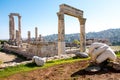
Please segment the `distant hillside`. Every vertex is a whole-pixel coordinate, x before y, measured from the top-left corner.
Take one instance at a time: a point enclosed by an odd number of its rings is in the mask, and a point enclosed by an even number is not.
[[[94,38],[107,39],[112,43],[114,44],[118,43],[116,44],[120,44],[120,28],[116,29],[110,29],[98,32],[90,32],[86,34],[86,38],[89,39]],[[79,33],[74,33],[76,34],[66,34],[65,37],[65,41],[67,42],[71,42],[75,39],[79,40],[79,35],[80,37]],[[46,41],[57,41],[58,37],[58,35],[56,34],[52,34],[54,35],[49,35],[44,37]]]
[[[111,44],[112,43],[120,42],[120,28],[118,29],[110,29],[98,32],[91,32],[87,33],[87,36],[85,37],[90,38],[101,38],[104,39],[102,38],[106,39],[105,38],[110,40]]]

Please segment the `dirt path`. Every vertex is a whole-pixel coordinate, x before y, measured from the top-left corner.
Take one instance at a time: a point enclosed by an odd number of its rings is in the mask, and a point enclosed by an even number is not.
[[[12,61],[16,58],[18,58],[16,56],[11,54],[7,54],[3,52],[0,52],[0,60],[3,62],[7,62]]]
[[[102,71],[95,73],[90,73],[86,72],[83,70],[82,69],[86,67],[88,63],[88,61],[78,61],[80,62],[71,63],[63,64],[55,66],[45,69],[41,69],[28,72],[20,73],[13,75],[5,79],[6,80],[120,80],[120,72],[114,71],[112,70]]]
[[[23,60],[14,55],[10,53],[0,52],[0,61],[4,62],[3,63],[16,62],[21,62]]]

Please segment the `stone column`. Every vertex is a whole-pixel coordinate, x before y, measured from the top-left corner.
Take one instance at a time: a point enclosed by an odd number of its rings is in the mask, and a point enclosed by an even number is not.
[[[86,40],[85,29],[85,25],[86,19],[84,18],[79,18],[80,24],[80,50],[81,52],[85,52],[86,50]]]
[[[64,41],[65,36],[65,32],[64,28],[65,30],[64,25],[64,13],[59,12],[58,14],[57,12],[58,18],[58,55],[66,53],[65,52],[65,39]]]
[[[41,34],[39,34],[39,41],[41,41]]]
[[[21,41],[21,16],[18,16],[18,27],[20,39]]]
[[[12,17],[13,16],[9,15],[9,39],[12,40],[12,26],[11,28],[12,24],[11,26],[12,18]]]
[[[16,45],[19,46],[20,44],[19,36],[20,38],[19,33],[19,32],[20,31],[16,30]]]
[[[30,43],[31,39],[31,34],[29,30],[28,32],[28,43]]]
[[[15,17],[11,16],[11,24],[10,22],[11,26],[11,36],[12,34],[11,38],[13,42],[15,39],[15,33],[14,22],[14,18]]]
[[[35,28],[35,41],[39,40],[38,39],[38,30],[36,26]]]

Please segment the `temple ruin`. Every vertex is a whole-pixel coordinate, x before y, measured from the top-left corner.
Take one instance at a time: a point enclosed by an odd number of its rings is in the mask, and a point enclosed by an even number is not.
[[[49,56],[53,56],[63,54],[65,53],[65,39],[64,41],[65,36],[65,32],[64,27],[65,29],[64,22],[64,14],[65,14],[78,18],[78,19],[80,23],[80,43],[81,41],[80,47],[80,51],[83,52],[85,51],[86,42],[85,35],[85,23],[86,19],[84,18],[83,17],[83,11],[80,10],[65,4],[61,4],[63,5],[60,5],[60,9],[58,13],[57,12],[58,18],[58,42],[47,42],[43,40],[41,34],[38,34],[38,29],[39,28],[35,27],[35,34],[34,38],[31,37],[31,33],[32,32],[28,31],[27,36],[28,36],[26,40],[22,40],[21,33],[21,16],[17,13],[10,13],[9,18],[9,34],[10,38],[9,39],[9,43],[4,45],[4,49],[7,51],[11,51],[19,54],[24,56],[28,58],[32,58],[34,56],[38,56],[42,57]],[[18,18],[18,28],[16,31],[15,28],[14,16],[17,16]]]
[[[58,18],[58,54],[64,54],[65,52],[65,31],[64,18],[64,14],[78,18],[78,19],[80,23],[80,51],[83,52],[85,51],[86,42],[85,31],[85,23],[86,19],[84,18],[83,17],[83,11],[80,10],[65,4],[61,4],[63,5],[60,5],[60,9],[58,13],[57,12]]]
[[[21,33],[21,16],[17,13],[10,13],[9,18],[9,36],[10,36],[9,40],[10,44],[11,44],[15,45],[20,46],[21,42],[22,44]],[[18,30],[15,30],[15,27],[14,16],[17,16],[18,18]],[[15,34],[15,32],[16,32],[16,33]]]
[[[4,50],[11,52],[14,52],[20,55],[22,55],[27,58],[30,59],[34,56],[38,56],[43,57],[53,56],[57,55],[58,50],[57,47],[57,43],[55,42],[45,42],[42,38],[41,34],[40,33],[38,37],[38,29],[39,28],[35,27],[35,37],[33,38],[31,38],[31,33],[29,30],[27,36],[28,36],[26,40],[22,40],[21,33],[21,16],[17,13],[10,13],[9,18],[9,37],[10,35],[9,40],[9,42],[4,44]],[[18,29],[15,29],[15,25],[14,16],[17,16],[18,18]]]

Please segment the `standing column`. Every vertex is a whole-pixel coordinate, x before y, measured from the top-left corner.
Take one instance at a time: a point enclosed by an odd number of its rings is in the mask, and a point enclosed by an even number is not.
[[[15,17],[11,16],[11,33],[12,37],[11,35],[12,38],[11,38],[13,42],[15,39],[15,33],[14,22],[14,18]]]
[[[80,50],[81,52],[85,52],[86,50],[86,41],[85,28],[85,23],[86,19],[84,18],[79,18],[80,24]]]
[[[20,44],[20,37],[19,32],[20,31],[16,30],[16,45],[19,46]]]
[[[64,41],[65,36],[65,32],[64,28],[65,30],[64,25],[64,13],[59,13],[61,12],[57,13],[58,17],[58,55],[66,53],[65,52],[65,39]]]
[[[18,16],[18,24],[19,28],[18,26],[19,29],[18,29],[21,35],[21,16]]]
[[[12,16],[10,14],[9,16],[9,39],[12,40],[12,28],[11,30],[12,26],[11,28],[12,24],[11,26],[12,19]]]
[[[19,34],[18,36],[18,30],[16,30],[16,45],[18,45],[18,38]]]
[[[36,26],[35,28],[35,41],[39,40],[38,39],[38,30]]]
[[[31,34],[29,30],[28,32],[28,43],[30,43],[31,38]]]
[[[21,16],[18,16],[18,27],[20,40],[21,42]]]
[[[39,41],[41,41],[41,34],[39,34]]]

